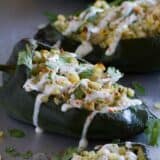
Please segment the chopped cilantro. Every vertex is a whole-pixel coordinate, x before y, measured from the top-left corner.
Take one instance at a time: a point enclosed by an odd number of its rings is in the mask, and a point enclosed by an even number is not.
[[[49,12],[45,12],[44,14],[48,19],[50,22],[53,22],[57,20],[57,14]]]
[[[93,74],[93,69],[89,69],[82,71],[79,75],[81,79],[84,78],[90,78]]]
[[[30,159],[33,155],[34,154],[30,151],[29,151],[22,153],[18,152],[15,147],[11,146],[8,146],[7,148],[6,146],[5,153],[11,157],[17,157],[25,159]]]
[[[48,77],[48,79],[52,81],[52,74],[53,73],[49,72]]]
[[[133,87],[138,94],[145,95],[145,89],[141,84],[137,82],[134,82],[132,83]]]
[[[81,88],[77,88],[74,93],[74,94],[77,99],[81,99],[84,98],[85,95]]]
[[[75,154],[77,152],[77,148],[70,148],[68,149],[63,153],[58,154],[53,157],[52,156],[52,160],[68,160],[72,158],[74,152]]]
[[[72,61],[72,57],[66,56],[61,56],[60,59],[62,62],[63,63],[71,63]]]
[[[7,146],[9,147],[6,147],[5,151],[7,155],[11,156],[12,157],[17,157],[21,154],[20,153],[16,151],[15,147],[11,146]]]
[[[147,130],[146,128],[145,133],[147,137],[147,139],[149,144],[155,146],[160,146],[160,120],[158,119],[150,119],[147,124]]]
[[[24,153],[21,153],[21,157],[24,159],[30,159],[33,155],[32,151],[28,151]]]
[[[25,133],[21,130],[17,129],[9,129],[8,131],[10,136],[13,137],[17,138],[21,138],[25,137]]]
[[[18,55],[18,65],[25,65],[30,69],[32,69],[32,52],[29,46],[30,45],[26,45],[26,50],[20,51]]]

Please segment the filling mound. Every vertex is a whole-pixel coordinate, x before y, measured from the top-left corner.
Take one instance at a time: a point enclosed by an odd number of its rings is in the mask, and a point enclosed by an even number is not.
[[[35,91],[39,92],[37,99],[42,102],[47,102],[51,96],[53,100],[58,105],[62,104],[61,111],[66,111],[72,108],[84,108],[90,111],[105,111],[103,112],[112,111],[117,111],[123,109],[127,107],[141,104],[141,101],[137,99],[133,99],[134,95],[134,91],[130,88],[124,87],[116,82],[123,76],[120,72],[114,68],[108,68],[107,72],[103,64],[96,64],[94,65],[87,63],[80,62],[74,55],[74,54],[55,49],[53,49],[50,51],[47,50],[35,51],[33,58],[33,64],[31,76],[24,84],[24,89],[28,92]]]
[[[84,151],[79,154],[75,153],[72,158],[71,160],[146,160],[145,154],[143,150],[140,146],[131,146],[133,145],[129,142],[126,142],[126,144],[121,146],[122,145],[114,144],[107,144],[103,146],[96,148],[96,150],[92,151]]]

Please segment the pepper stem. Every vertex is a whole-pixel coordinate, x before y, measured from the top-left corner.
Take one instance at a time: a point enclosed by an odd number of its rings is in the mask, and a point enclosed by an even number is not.
[[[6,65],[0,64],[0,71],[8,73],[13,73],[15,71],[16,67],[15,65],[10,65],[4,64]]]

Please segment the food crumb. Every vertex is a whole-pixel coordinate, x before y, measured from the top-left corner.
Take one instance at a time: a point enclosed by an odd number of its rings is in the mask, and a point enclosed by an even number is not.
[[[4,132],[2,131],[0,131],[0,138],[3,138],[4,136]],[[1,159],[0,158],[0,160],[1,160]]]
[[[154,106],[156,109],[160,109],[160,102],[158,102],[154,104]]]

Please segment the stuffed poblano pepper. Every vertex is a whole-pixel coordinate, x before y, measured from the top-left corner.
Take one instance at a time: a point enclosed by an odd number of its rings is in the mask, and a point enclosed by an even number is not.
[[[160,66],[159,62],[160,56],[160,40],[159,36],[160,30],[160,4],[159,0],[145,0],[125,1],[118,6],[110,5],[106,1],[102,0],[97,0],[93,5],[77,15],[68,16],[60,15],[54,17],[50,24],[43,28],[39,30],[35,37],[37,39],[48,44],[58,46],[63,49],[68,51],[75,52],[78,56],[83,57],[90,62],[95,63],[100,62],[107,66],[111,65],[116,67],[126,72],[143,72],[160,70]]]
[[[60,160],[150,160],[150,158],[148,154],[148,150],[146,148],[143,144],[127,142],[123,143],[117,144],[111,143],[113,144],[106,144],[102,146],[96,146],[94,150],[88,150],[78,151],[69,149],[63,154],[57,156],[53,158]]]
[[[16,47],[9,61],[12,65],[17,64],[16,71],[14,72],[10,72],[9,75],[5,76],[5,83],[0,90],[0,97],[1,105],[15,118],[34,125],[37,132],[45,131],[54,132],[71,136],[81,137],[80,146],[87,146],[87,138],[106,139],[110,140],[113,139],[125,139],[136,135],[144,130],[148,117],[146,109],[141,100],[135,98],[135,94],[133,89],[125,87],[116,82],[123,76],[120,72],[114,68],[110,68],[106,69],[104,65],[100,63],[94,65],[85,62],[76,58],[75,54],[54,48],[47,50],[42,45],[38,45],[38,41],[34,43],[34,48],[28,40],[22,40]]]

